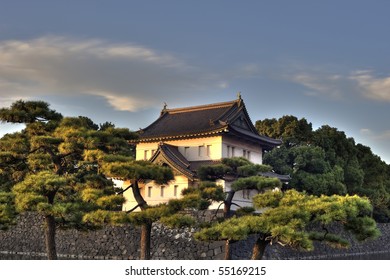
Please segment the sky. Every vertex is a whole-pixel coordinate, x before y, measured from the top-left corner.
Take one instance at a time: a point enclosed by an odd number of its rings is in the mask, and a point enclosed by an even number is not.
[[[241,93],[252,121],[289,115],[307,119],[315,129],[323,125],[329,125],[345,132],[347,136],[369,147],[386,162],[390,163],[390,34],[390,1],[331,0],[325,1],[300,0],[290,1],[171,0],[109,1],[1,0],[0,19],[0,107],[7,107],[17,100],[43,100],[65,116],[89,116],[95,123],[112,122],[118,127],[127,127],[134,131],[145,127],[158,118],[165,101],[168,108],[182,107],[234,100]],[[20,129],[20,126],[0,123],[0,135]]]

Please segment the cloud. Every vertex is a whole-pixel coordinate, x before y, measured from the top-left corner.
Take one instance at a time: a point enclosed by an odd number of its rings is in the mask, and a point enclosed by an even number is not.
[[[390,77],[386,77],[378,78],[374,77],[372,71],[366,70],[361,71],[356,71],[352,74],[350,78],[355,81],[356,81],[359,87],[362,91],[364,97],[375,100],[381,101],[390,102]]]
[[[26,41],[0,41],[0,98],[4,101],[10,102],[21,98],[38,98],[42,96],[70,96],[91,95],[105,98],[106,102],[117,110],[135,111],[149,107],[160,106],[162,100],[168,101],[183,95],[189,94],[189,90],[193,90],[198,88],[217,89],[228,87],[228,83],[218,75],[211,75],[205,71],[191,66],[172,54],[129,43],[114,43],[96,39],[75,39],[64,37],[48,36]],[[10,104],[1,104],[5,106]]]
[[[378,132],[375,132],[368,128],[364,128],[360,129],[360,134],[369,138],[373,140],[382,141],[386,141],[386,142],[390,140],[390,130],[386,130]]]
[[[370,129],[366,128],[362,128],[361,130],[360,128],[360,133],[363,135],[372,135],[372,131]]]
[[[321,73],[316,73],[300,72],[302,73],[295,74],[290,76],[289,79],[295,83],[302,85],[309,90],[305,92],[305,95],[310,96],[325,96],[329,97],[333,99],[339,99],[342,97],[342,93],[341,88],[344,81],[342,75],[332,75]]]

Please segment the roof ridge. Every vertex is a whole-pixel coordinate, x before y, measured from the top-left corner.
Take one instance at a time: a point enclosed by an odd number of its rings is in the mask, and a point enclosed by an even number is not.
[[[230,101],[224,102],[214,103],[202,105],[198,105],[186,107],[174,108],[170,109],[166,109],[166,112],[173,113],[180,113],[194,111],[204,110],[213,109],[221,107],[229,107],[233,105],[238,101],[236,100],[232,100],[234,101]]]

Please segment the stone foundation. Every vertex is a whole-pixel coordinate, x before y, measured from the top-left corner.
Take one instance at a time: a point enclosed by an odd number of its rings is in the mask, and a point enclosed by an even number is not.
[[[139,259],[140,230],[130,224],[123,226],[107,226],[102,229],[94,231],[58,230],[56,237],[57,252],[60,259]],[[157,223],[152,228],[151,253],[152,259],[159,260],[207,260],[224,259],[224,242],[198,242],[192,238],[195,229],[190,228],[178,229],[171,229]],[[353,240],[347,235],[344,236],[351,241],[351,249],[335,249],[320,243],[316,244],[316,249],[311,252],[304,252],[283,247],[277,244],[268,247],[264,259],[385,259],[390,258],[390,224],[377,224],[383,234],[377,240],[360,243]],[[18,217],[17,224],[6,231],[0,232],[0,259],[46,259],[44,243],[43,218],[35,213],[24,213]],[[256,236],[232,244],[232,259],[249,259]]]

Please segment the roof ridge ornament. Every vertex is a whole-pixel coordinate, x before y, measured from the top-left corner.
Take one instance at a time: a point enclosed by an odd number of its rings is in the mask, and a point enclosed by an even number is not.
[[[240,90],[237,94],[237,103],[240,108],[243,104],[243,100],[241,95],[241,91]]]
[[[167,110],[167,104],[168,103],[164,102],[163,109],[161,110],[161,114],[159,115],[163,115],[166,111],[167,113],[168,108]]]

